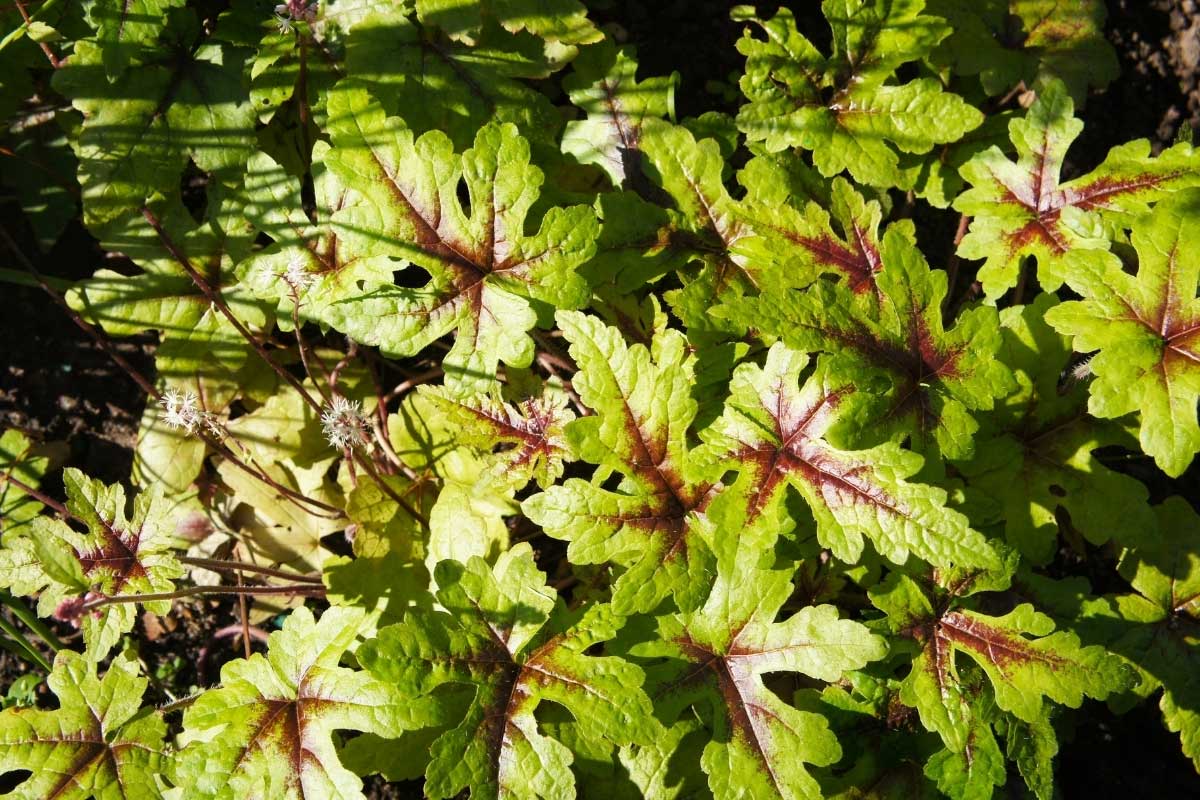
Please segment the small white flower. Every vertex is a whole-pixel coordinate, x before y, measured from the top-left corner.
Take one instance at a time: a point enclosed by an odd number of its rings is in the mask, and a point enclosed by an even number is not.
[[[315,281],[315,276],[306,269],[308,261],[302,253],[297,252],[293,254],[282,277],[285,282],[299,295]]]
[[[318,8],[318,2],[306,3],[302,0],[289,0],[287,2],[276,5],[274,11],[278,27],[281,34],[292,32],[294,22],[304,22],[312,25],[316,20]]]
[[[196,395],[192,391],[181,392],[173,388],[167,390],[159,401],[164,410],[163,421],[173,429],[181,429],[190,434],[194,433],[205,421],[207,415],[198,408]]]
[[[359,403],[350,401],[337,395],[325,408],[321,416],[323,431],[331,445],[339,449],[358,447],[365,447],[368,442],[368,428]]]

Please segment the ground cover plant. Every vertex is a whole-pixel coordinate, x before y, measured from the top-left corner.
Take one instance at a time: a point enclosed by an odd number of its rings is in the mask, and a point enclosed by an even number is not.
[[[102,798],[734,798],[1071,796],[1055,757],[1089,725],[1149,713],[1190,780],[1200,768],[1200,523],[1187,474],[1200,450],[1200,157],[1187,128],[1165,149],[1140,139],[1116,146],[1087,169],[1064,174],[1085,102],[1119,73],[1098,0],[824,0],[820,8],[732,6],[739,74],[708,88],[718,110],[677,114],[680,74],[646,74],[608,3],[548,0],[249,1],[45,0],[0,9],[0,179],[12,198],[0,235],[4,284],[40,287],[136,384],[144,402],[130,473],[113,482],[87,474],[50,444],[13,427],[0,436],[0,643],[12,658],[0,715],[0,782],[7,798]],[[78,282],[61,279],[44,256],[70,235],[85,236],[106,265]],[[213,641],[163,660],[149,653],[198,617],[219,627],[211,640],[237,644],[206,677]],[[149,362],[130,356],[126,341],[153,343]]]

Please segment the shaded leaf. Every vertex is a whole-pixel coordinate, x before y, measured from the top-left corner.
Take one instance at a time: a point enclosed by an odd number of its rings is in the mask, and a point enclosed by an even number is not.
[[[919,78],[900,84],[890,83],[900,65],[921,59],[951,31],[942,18],[921,14],[923,0],[881,3],[864,0],[827,0],[821,5],[833,33],[832,55],[825,57],[797,29],[792,11],[782,7],[771,20],[760,19],[743,6],[734,9],[734,18],[758,24],[767,38],[757,39],[747,30],[738,42],[738,51],[747,57],[746,68],[739,84],[748,101],[738,113],[737,124],[751,141],[763,141],[770,152],[795,147],[813,151],[814,164],[827,177],[846,170],[861,184],[908,187],[912,179],[901,173],[898,153],[925,153],[939,143],[955,140],[984,121],[982,114],[931,78]]]
[[[1197,401],[1200,396],[1200,301],[1196,298],[1200,274],[1200,191],[1187,191],[1159,204],[1151,215],[1135,224],[1132,240],[1139,257],[1136,276],[1124,270],[1121,260],[1109,253],[1073,253],[1066,261],[1068,283],[1084,300],[1067,302],[1047,312],[1046,321],[1061,333],[1071,336],[1077,352],[1099,351],[1087,364],[1095,378],[1090,385],[1089,412],[1100,418],[1117,418],[1136,411],[1140,413],[1139,438],[1142,448],[1169,476],[1178,476],[1188,467],[1200,445],[1200,425],[1197,421]]]
[[[808,363],[808,357],[776,343],[770,350],[764,367],[744,363],[735,370],[724,415],[701,433],[707,444],[698,457],[714,465],[714,470],[738,469],[740,478],[730,491],[744,502],[743,511],[724,523],[729,532],[749,526],[773,506],[781,505],[786,485],[796,486],[817,519],[818,539],[840,559],[853,563],[861,557],[864,534],[884,558],[903,564],[910,552],[934,564],[995,565],[996,557],[984,538],[970,528],[965,517],[945,506],[945,491],[905,480],[920,470],[921,458],[890,443],[859,452],[839,450],[822,437],[842,413],[843,400],[854,390],[848,380],[834,377],[821,367],[799,388],[800,377]]]
[[[635,656],[662,659],[646,667],[656,706],[666,722],[672,722],[693,706],[709,724],[712,734],[700,760],[715,797],[780,798],[819,798],[822,792],[805,764],[821,766],[837,762],[842,750],[822,715],[792,707],[762,683],[765,673],[799,673],[823,681],[836,681],[845,671],[859,668],[885,654],[884,642],[858,623],[839,619],[837,610],[829,605],[805,607],[777,623],[776,617],[792,589],[785,572],[742,569],[721,574],[703,607],[692,613],[657,617],[658,639],[631,649]]]
[[[468,788],[473,797],[559,798],[573,795],[572,754],[563,744],[540,733],[535,713],[542,700],[564,706],[590,734],[620,744],[651,739],[654,729],[648,701],[638,689],[644,679],[638,667],[614,657],[585,655],[588,648],[612,638],[623,621],[606,606],[594,605],[580,614],[568,614],[555,600],[536,567],[528,544],[519,545],[499,556],[494,568],[478,557],[465,564],[445,560],[437,566],[438,600],[445,611],[411,612],[401,624],[387,627],[358,653],[366,669],[410,696],[424,698],[444,684],[474,686],[476,695],[459,724],[433,741],[424,790],[431,798],[449,798]]]

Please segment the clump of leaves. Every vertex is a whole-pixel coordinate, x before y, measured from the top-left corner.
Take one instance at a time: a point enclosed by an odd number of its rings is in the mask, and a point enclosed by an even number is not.
[[[0,753],[17,797],[363,798],[366,777],[404,796],[496,798],[993,797],[1010,781],[1047,800],[1063,791],[1054,758],[1083,725],[1155,699],[1186,760],[1200,768],[1200,533],[1187,471],[1199,447],[1200,152],[1183,140],[1153,156],[1148,141],[1119,144],[1090,172],[1067,163],[1089,92],[1116,78],[1099,0],[827,0],[806,14],[738,6],[741,108],[678,119],[679,74],[647,75],[616,27],[596,25],[578,0],[208,3],[47,2],[0,11],[0,181],[21,211],[3,224],[3,243],[34,277],[0,276],[43,285],[147,393],[128,489],[62,466],[61,450],[14,429],[0,437],[0,644],[30,669],[4,693]],[[217,633],[176,658],[209,670],[188,686],[151,663],[186,599]],[[92,277],[66,286],[51,277],[50,247],[86,230],[109,256]],[[155,333],[154,371],[133,367],[108,338]]]

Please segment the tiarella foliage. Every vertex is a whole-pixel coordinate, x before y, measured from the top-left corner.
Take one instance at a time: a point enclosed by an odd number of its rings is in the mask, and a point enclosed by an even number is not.
[[[991,797],[1017,782],[1042,800],[1058,796],[1054,759],[1083,715],[1118,715],[1149,701],[1200,770],[1200,519],[1179,491],[1200,445],[1200,155],[1186,138],[1156,154],[1145,140],[1115,146],[1091,171],[1070,160],[1089,92],[1117,77],[1099,0],[824,0],[825,28],[804,29],[815,14],[738,6],[741,105],[682,120],[675,107],[681,75],[646,76],[619,26],[599,26],[579,0],[407,0],[213,4],[169,0],[43,2],[0,12],[0,180],[23,213],[2,229],[4,245],[35,277],[0,269],[0,279],[40,283],[96,338],[154,334],[153,374],[117,358],[147,392],[128,489],[63,467],[62,450],[11,429],[0,440],[0,642],[49,687],[26,698],[15,682],[0,710],[0,753],[12,798],[363,798],[365,778],[434,798],[643,798]],[[219,618],[204,652],[182,654],[203,667],[231,634],[247,646],[202,685],[172,686],[139,647],[184,611]],[[70,286],[40,275],[46,254],[76,217],[107,255],[104,268]]]

